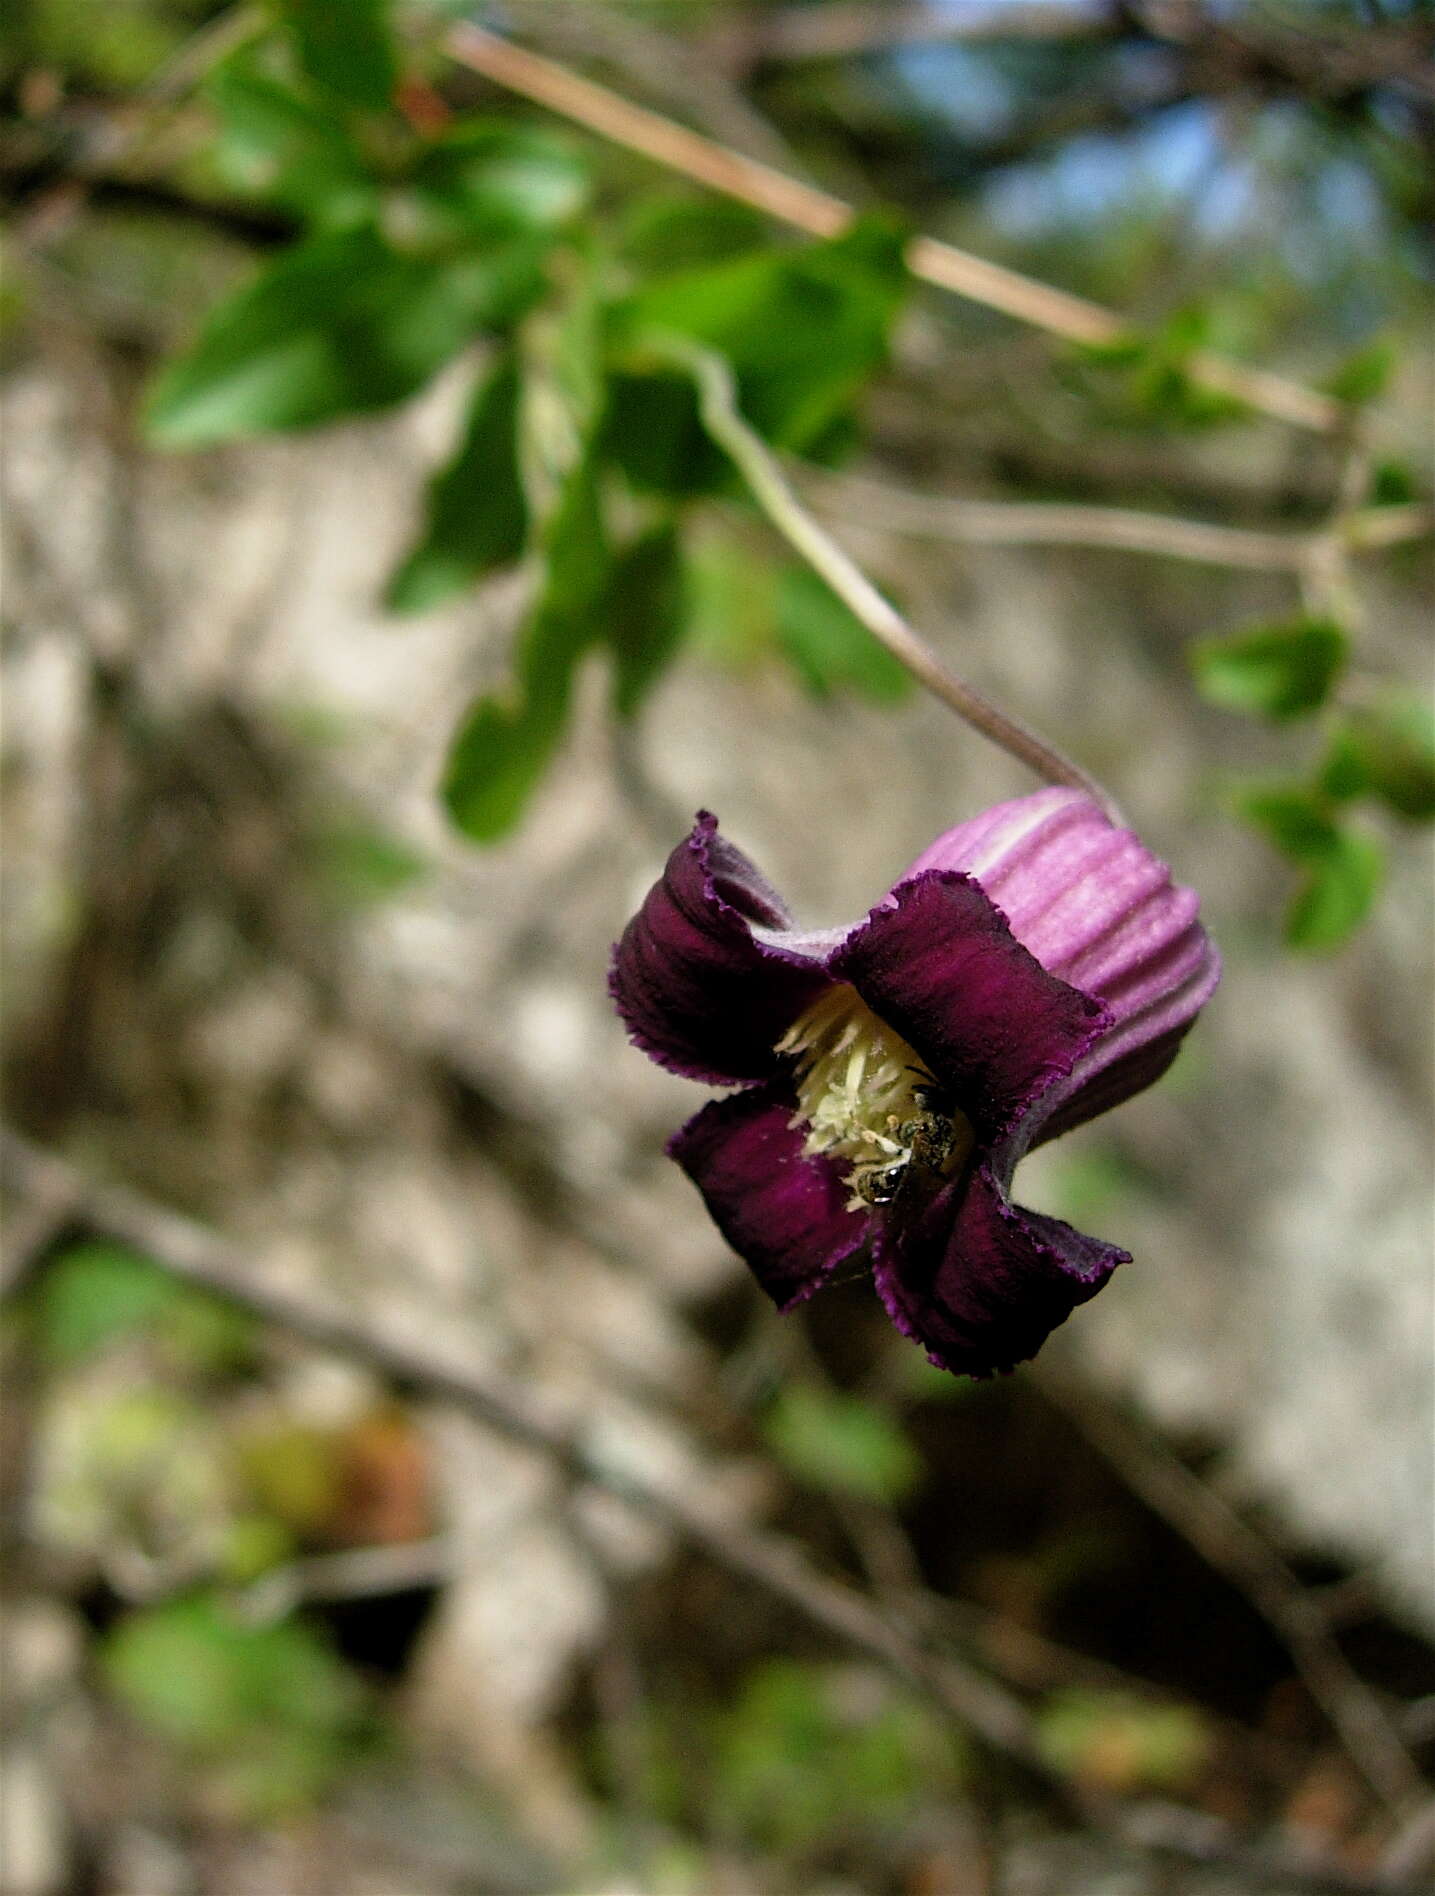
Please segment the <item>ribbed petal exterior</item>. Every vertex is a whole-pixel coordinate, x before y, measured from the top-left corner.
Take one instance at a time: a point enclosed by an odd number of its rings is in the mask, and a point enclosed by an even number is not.
[[[1055,788],[1000,804],[939,837],[909,868],[897,887],[935,869],[972,875],[1005,916],[1015,937],[1052,974],[1105,1004],[1113,1019],[1067,1077],[1047,1092],[1024,1132],[1022,1150],[1108,1109],[1159,1078],[1220,978],[1220,957],[1197,919],[1198,897],[1172,881],[1169,869],[1131,831],[1116,828],[1090,798],[1075,790]]]

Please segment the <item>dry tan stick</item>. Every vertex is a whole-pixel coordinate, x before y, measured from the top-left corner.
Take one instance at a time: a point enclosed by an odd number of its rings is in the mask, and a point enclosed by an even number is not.
[[[1345,518],[1342,531],[1347,551],[1358,552],[1383,550],[1396,545],[1429,537],[1435,533],[1435,508],[1419,503],[1359,509]]]
[[[458,1549],[448,1536],[435,1536],[423,1541],[376,1544],[294,1560],[263,1573],[234,1596],[239,1613],[258,1624],[281,1618],[306,1600],[337,1601],[383,1595],[440,1584],[460,1568]]]
[[[915,679],[979,733],[1033,770],[1048,783],[1071,786],[1085,792],[1116,822],[1120,815],[1110,794],[1085,771],[947,667],[801,504],[769,447],[746,422],[737,407],[734,379],[725,359],[676,340],[665,345],[665,351],[685,364],[698,381],[703,419],[708,430],[733,461],[765,515],[875,637]]]
[[[849,503],[863,524],[962,544],[1059,545],[1127,551],[1233,568],[1299,572],[1318,556],[1332,530],[1266,532],[1120,508],[1049,502],[1002,502],[920,494],[856,475],[824,476],[811,488],[814,501],[829,513]],[[1372,552],[1435,534],[1435,509],[1414,505],[1363,509],[1346,517],[1338,537],[1348,552]]]
[[[1405,1813],[1422,1804],[1430,1794],[1393,1721],[1335,1643],[1321,1613],[1308,1602],[1298,1580],[1271,1547],[1157,1439],[1135,1430],[1114,1410],[1045,1367],[1036,1373],[1042,1389],[1121,1475],[1124,1482],[1216,1568],[1237,1584],[1283,1639],[1304,1682],[1341,1739],[1352,1764],[1389,1808]]]
[[[735,152],[515,44],[466,22],[453,28],[443,41],[449,56],[486,77],[668,167],[818,237],[835,237],[853,220],[853,208],[844,201]],[[916,236],[907,246],[906,263],[915,277],[1078,344],[1101,345],[1127,339],[1131,326],[1112,311],[928,236]],[[1337,400],[1273,374],[1200,350],[1185,365],[1194,380],[1280,420],[1321,433],[1335,432],[1348,412]]]

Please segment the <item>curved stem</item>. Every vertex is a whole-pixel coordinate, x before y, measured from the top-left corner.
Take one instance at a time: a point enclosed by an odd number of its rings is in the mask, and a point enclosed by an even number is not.
[[[688,369],[697,381],[703,422],[713,439],[726,451],[769,521],[835,592],[864,626],[922,685],[983,736],[1026,765],[1047,782],[1076,788],[1088,795],[1115,821],[1121,820],[1113,797],[1079,766],[948,668],[799,501],[771,450],[738,411],[733,375],[725,359],[676,338],[653,338],[653,346]]]

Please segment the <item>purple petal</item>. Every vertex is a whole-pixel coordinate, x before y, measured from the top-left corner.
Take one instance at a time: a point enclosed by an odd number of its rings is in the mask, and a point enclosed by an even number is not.
[[[673,851],[662,874],[615,948],[609,988],[634,1043],[661,1065],[687,1077],[725,1085],[769,1077],[779,1068],[775,1045],[796,1018],[831,982],[813,959],[782,945],[780,938],[790,922],[785,905],[752,863],[719,834],[715,817],[702,812],[689,838]],[[764,941],[754,939],[754,926],[764,931]]]
[[[790,1088],[778,1083],[756,1087],[708,1104],[671,1139],[668,1150],[698,1186],[713,1219],[732,1248],[745,1259],[763,1288],[784,1311],[817,1291],[841,1263],[867,1243],[869,1214],[846,1209],[848,1191],[835,1164],[803,1153],[803,1131],[791,1125],[796,1103]]]
[[[1172,1061],[1184,1034],[1214,990],[1220,975],[1220,957],[1198,922],[1195,892],[1173,884],[1169,870],[1131,831],[1115,828],[1091,800],[1073,789],[1049,789],[995,807],[940,837],[913,865],[904,881],[936,868],[962,871],[974,877],[1006,917],[1015,936],[1052,974],[1102,1001],[1111,1013],[1111,1026],[1080,1060],[1074,1072],[1043,1097],[1041,1138],[1049,1138],[1118,1103],[1154,1081]]]
[[[1002,1373],[1035,1355],[1051,1331],[1101,1288],[1117,1264],[1129,1261],[1129,1253],[1084,1235],[1061,1221],[1010,1204],[992,1170],[986,1167],[945,1190],[911,1227],[887,1229],[873,1271],[879,1293],[897,1328],[923,1346],[933,1364],[959,1374],[983,1378]]]
[[[901,884],[830,959],[831,973],[850,982],[870,1008],[911,1044],[937,1080],[949,1088],[984,1145],[1008,1130],[1033,1100],[1070,1072],[1111,1018],[1097,1001],[1049,973],[1016,939],[989,897],[966,875],[932,872]]]

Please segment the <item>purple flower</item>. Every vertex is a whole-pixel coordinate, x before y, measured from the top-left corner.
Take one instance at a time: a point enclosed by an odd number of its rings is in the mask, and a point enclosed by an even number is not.
[[[1053,788],[995,806],[938,837],[861,923],[821,933],[796,930],[780,897],[703,812],[616,946],[610,988],[633,1041],[657,1062],[687,1077],[741,1089],[703,1107],[668,1147],[699,1188],[717,1225],[782,1310],[854,1268],[869,1267],[892,1321],[947,1370],[988,1377],[1033,1356],[1052,1329],[1099,1289],[1127,1253],[1009,1201],[1013,1168],[1028,1150],[1123,1101],[1161,1076],[1219,977],[1219,956],[1196,919],[1198,902],[1130,831],[1117,829],[1083,793]]]

